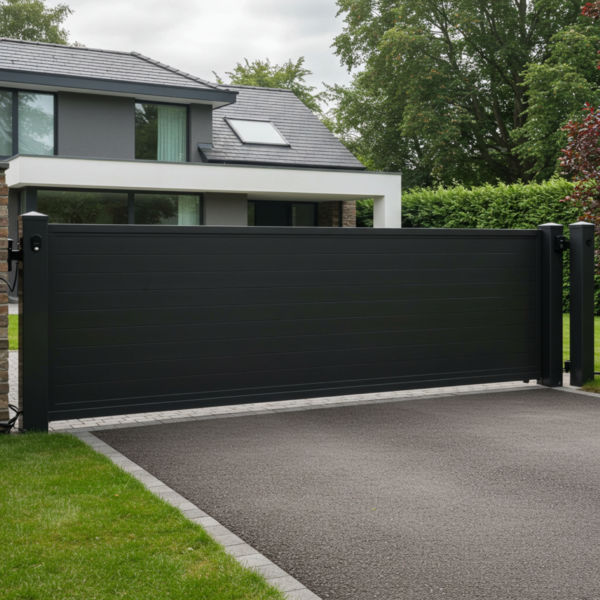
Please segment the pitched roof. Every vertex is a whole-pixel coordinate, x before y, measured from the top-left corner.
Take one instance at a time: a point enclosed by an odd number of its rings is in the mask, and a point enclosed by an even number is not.
[[[217,90],[223,88],[178,70],[135,52],[129,53],[55,44],[0,38],[0,69],[73,76],[108,80]]]
[[[330,168],[361,169],[365,168],[354,156],[329,130],[318,118],[291,90],[232,85],[221,85],[222,90],[228,89],[238,92],[236,103],[228,105],[213,111],[213,149],[201,150],[208,162],[263,164]],[[247,119],[270,120],[290,144],[291,147],[243,144],[238,138],[227,123],[224,117]]]

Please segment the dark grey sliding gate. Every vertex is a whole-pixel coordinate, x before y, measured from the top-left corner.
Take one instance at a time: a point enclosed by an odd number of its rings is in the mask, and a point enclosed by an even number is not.
[[[503,381],[541,379],[551,371],[542,365],[542,319],[556,323],[556,311],[543,315],[543,292],[561,296],[560,284],[544,274],[562,257],[543,259],[543,231],[296,228],[257,228],[48,225],[42,216],[23,216],[24,261],[22,297],[24,428],[40,428],[50,420],[300,398]],[[42,247],[36,252],[29,240],[39,234]]]

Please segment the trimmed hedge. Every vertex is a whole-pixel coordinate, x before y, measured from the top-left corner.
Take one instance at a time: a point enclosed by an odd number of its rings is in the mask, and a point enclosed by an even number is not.
[[[579,220],[580,212],[570,204],[559,202],[572,191],[572,184],[566,180],[555,178],[543,183],[488,185],[470,189],[460,186],[446,189],[442,188],[413,190],[404,194],[402,201],[402,222],[404,227],[450,228],[534,229],[540,224],[552,222],[565,225],[565,234],[568,235],[568,225]],[[568,253],[564,253],[564,263],[563,312],[569,312],[569,303],[568,282],[569,274]],[[596,276],[596,286],[595,301],[596,315],[600,314],[600,277]]]

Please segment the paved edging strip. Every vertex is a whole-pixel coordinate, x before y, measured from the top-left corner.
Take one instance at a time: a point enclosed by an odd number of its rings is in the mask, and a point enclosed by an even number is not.
[[[485,384],[483,385],[445,388],[435,388],[435,391],[427,390],[412,390],[408,392],[382,395],[374,394],[351,397],[327,397],[323,398],[251,404],[203,409],[190,409],[186,411],[171,411],[176,414],[175,418],[170,417],[168,412],[125,415],[103,418],[50,422],[50,432],[86,432],[184,422],[189,422],[221,418],[245,417],[263,414],[274,414],[286,412],[334,408],[344,406],[358,406],[368,404],[399,402],[431,398],[449,397],[500,392],[515,392],[531,389],[540,389],[534,384],[523,384],[508,386],[501,384]]]
[[[262,574],[269,584],[281,590],[289,600],[321,600],[318,596],[309,590],[302,584],[217,521],[171,488],[106,443],[96,437],[90,431],[72,430],[67,432],[77,437],[97,451],[111,459],[114,463],[125,471],[139,480],[148,490],[178,509],[190,520],[202,526],[206,532],[243,566]]]

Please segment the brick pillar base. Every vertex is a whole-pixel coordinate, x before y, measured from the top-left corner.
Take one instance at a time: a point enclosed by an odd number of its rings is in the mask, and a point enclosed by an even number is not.
[[[8,367],[8,292],[6,283],[0,280],[0,420],[7,420],[9,417],[8,408],[9,386],[8,382],[9,378]],[[0,276],[7,280],[8,275],[7,252],[8,226],[8,189],[5,179],[5,172],[9,166],[7,163],[0,163]]]
[[[340,227],[340,218],[344,227],[356,227],[356,203],[353,201],[347,201],[339,202],[322,202],[318,203],[318,226],[323,227]]]

